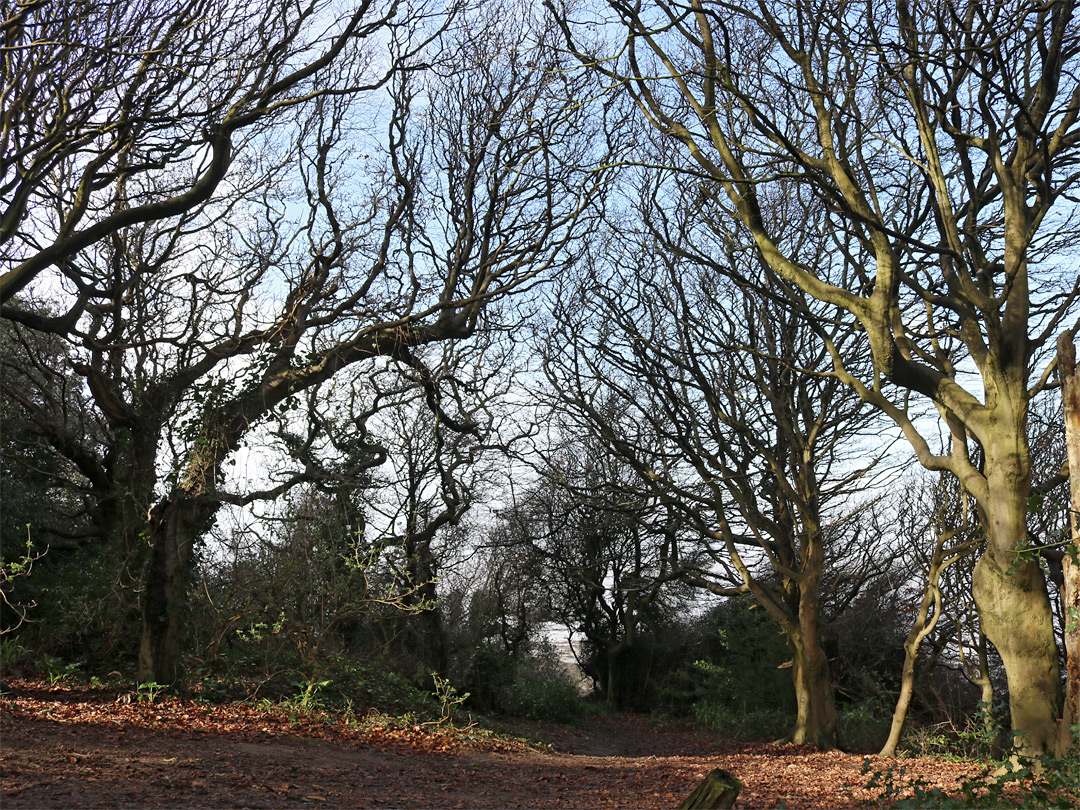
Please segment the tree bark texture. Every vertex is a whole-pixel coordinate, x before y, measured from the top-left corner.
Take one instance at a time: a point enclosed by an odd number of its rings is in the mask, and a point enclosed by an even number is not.
[[[223,452],[215,442],[205,441],[194,453],[181,480],[167,498],[157,504],[150,513],[148,530],[151,547],[143,598],[143,622],[137,671],[140,682],[152,681],[165,686],[183,686],[183,646],[188,607],[188,585],[194,562],[195,545],[209,526],[221,503],[211,495]]]
[[[818,540],[810,540],[803,550],[804,557],[802,576],[788,580],[782,600],[777,598],[744,570],[744,580],[754,596],[783,630],[792,658],[792,679],[796,700],[797,714],[790,741],[797,744],[810,743],[823,751],[837,748],[838,719],[828,658],[822,645],[819,622],[820,604],[820,573],[824,564],[823,548]]]
[[[801,593],[797,627],[787,632],[788,644],[793,656],[792,674],[797,710],[796,721],[791,740],[796,744],[809,743],[824,751],[834,749],[837,744],[838,713],[836,708],[828,658],[822,646],[818,624],[818,600],[815,586],[813,593]]]
[[[1000,654],[1006,670],[1012,728],[1025,733],[1014,741],[1024,752],[1039,754],[1058,750],[1058,724],[1063,702],[1050,603],[1042,573],[1036,561],[1018,558],[1015,553],[995,554],[992,548],[976,563],[973,580],[973,590],[983,630]]]
[[[678,810],[716,810],[733,807],[742,786],[741,782],[732,774],[722,769],[717,768],[710,772],[700,784],[680,806]]]
[[[1059,374],[1062,382],[1062,396],[1070,476],[1071,506],[1069,521],[1070,534],[1063,559],[1063,599],[1065,627],[1065,644],[1067,665],[1065,704],[1058,751],[1063,753],[1080,741],[1071,729],[1080,723],[1080,373],[1077,368],[1076,349],[1072,336],[1067,332],[1058,339]]]
[[[1013,743],[1029,755],[1058,752],[1063,698],[1053,616],[1044,576],[1035,553],[1028,545],[1027,512],[1031,466],[1026,434],[1026,397],[1020,384],[1004,375],[996,379],[996,406],[993,411],[992,428],[985,431],[982,443],[985,456],[985,490],[979,504],[987,538],[986,550],[974,568],[973,593],[983,631],[999,652],[1006,671],[1012,729],[1023,732]]]
[[[969,553],[972,546],[970,541],[947,551],[946,544],[956,536],[957,530],[935,530],[935,546],[927,572],[927,580],[915,619],[904,643],[905,659],[902,671],[900,693],[893,713],[889,735],[878,756],[895,757],[898,745],[913,695],[917,663],[922,643],[935,630],[941,615],[941,598],[940,581],[943,571]],[[985,685],[990,685],[984,666],[981,670]]]
[[[195,503],[181,499],[172,499],[155,510],[150,529],[151,551],[147,571],[143,601],[143,623],[138,664],[138,677],[140,682],[152,681],[162,685],[175,686],[183,684],[183,645],[188,606],[188,584],[193,566],[195,545],[217,510],[217,504]]]
[[[138,664],[138,681],[172,686],[182,678],[182,638],[188,575],[192,557],[191,549],[193,542],[174,501],[160,522],[151,528],[151,552],[146,575],[143,605],[143,623]]]
[[[904,643],[905,658],[902,670],[900,692],[892,717],[889,735],[878,756],[895,757],[901,734],[904,726],[914,690],[915,671],[922,642],[932,632],[940,614],[939,605],[932,618],[928,621],[929,611],[936,601],[937,591],[935,576],[940,570],[932,567],[930,574],[931,578],[924,593],[915,621]]]

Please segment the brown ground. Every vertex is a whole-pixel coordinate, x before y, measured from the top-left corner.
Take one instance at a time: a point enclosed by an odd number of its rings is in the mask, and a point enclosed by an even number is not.
[[[719,766],[736,774],[744,784],[737,807],[834,808],[874,802],[874,793],[864,788],[863,755],[815,752],[807,747],[719,741],[679,723],[658,724],[638,716],[618,715],[590,718],[574,729],[534,725],[522,729],[551,743],[541,747],[433,726],[393,727],[371,717],[358,724],[240,705],[212,706],[171,698],[147,702],[108,690],[13,682],[15,697],[0,701],[3,808],[18,808],[380,808],[403,807],[444,808],[676,808],[710,770]],[[943,788],[980,771],[978,765],[925,760],[904,760],[907,771]]]

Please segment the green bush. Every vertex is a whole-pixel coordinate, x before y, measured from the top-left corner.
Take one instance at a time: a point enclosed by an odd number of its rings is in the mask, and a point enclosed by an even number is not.
[[[530,719],[568,722],[594,711],[595,707],[582,696],[572,676],[559,661],[557,652],[549,642],[543,640],[531,644],[516,656],[494,646],[480,646],[474,652],[467,672],[458,687],[472,694],[464,707],[469,710],[502,714]]]
[[[697,653],[697,658],[689,661],[668,681],[663,692],[662,709],[671,714],[689,714],[710,731],[730,737],[744,739],[778,739],[790,734],[795,709],[790,670],[779,668],[790,656],[785,639],[771,618],[747,599],[728,599],[698,620],[692,628],[690,649]]]
[[[863,773],[871,775],[866,787],[881,790],[877,806],[910,810],[953,810],[985,808],[1074,808],[1080,805],[1080,752],[1075,749],[1060,759],[1047,756],[1033,757],[1014,755],[1011,767],[1000,768],[992,761],[978,777],[963,782],[957,791],[949,792],[930,786],[922,779],[906,781],[903,765],[892,765],[883,771],[873,771],[868,759],[864,764]]]
[[[596,711],[596,706],[585,700],[566,674],[551,667],[542,667],[536,671],[521,673],[510,686],[505,701],[505,710],[512,715],[535,720],[547,720],[557,722],[569,722]]]
[[[27,659],[41,661],[45,656],[79,663],[86,671],[103,673],[114,670],[133,672],[138,648],[141,619],[137,595],[133,589],[117,588],[121,566],[104,547],[91,546],[77,550],[54,550],[37,560],[30,575],[10,581],[11,591],[7,594],[13,602],[36,605],[28,614],[28,620],[5,637],[29,652]],[[0,610],[0,625],[11,627],[17,624],[7,612]]]
[[[15,638],[0,638],[0,672],[5,672],[22,662],[27,656],[29,651],[24,647],[16,642]]]
[[[875,753],[880,750],[888,737],[891,726],[891,711],[876,701],[867,700],[856,704],[841,708],[839,714],[840,740],[844,750],[862,753]]]
[[[748,740],[774,740],[782,738],[790,733],[793,719],[788,713],[769,708],[739,709],[706,701],[702,701],[694,705],[694,717],[704,728],[726,738]]]
[[[905,727],[898,750],[901,754],[917,756],[935,756],[951,758],[998,760],[1002,758],[1009,744],[1009,737],[1006,733],[1006,723],[1008,716],[1008,704],[1000,703],[992,708],[980,702],[976,715],[968,719],[964,729],[958,729],[950,722],[922,725],[910,722]]]
[[[518,663],[515,657],[500,647],[489,644],[479,644],[471,651],[465,671],[459,679],[459,687],[470,693],[469,706],[479,712],[506,712],[509,692],[515,681]]]
[[[45,653],[36,663],[36,668],[41,676],[45,678],[50,685],[55,685],[77,679],[80,675],[81,665],[76,662],[67,662],[57,657]]]

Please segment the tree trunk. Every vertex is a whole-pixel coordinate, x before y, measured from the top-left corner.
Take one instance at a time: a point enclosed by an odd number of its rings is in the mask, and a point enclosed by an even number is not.
[[[973,680],[980,688],[980,703],[982,707],[982,732],[984,739],[990,741],[994,748],[998,749],[996,722],[994,715],[995,708],[993,683],[990,674],[988,646],[987,639],[984,633],[980,632],[978,644],[979,678]]]
[[[810,743],[823,751],[836,748],[838,717],[834,697],[828,660],[816,631],[816,615],[814,619],[814,630],[810,633],[806,628],[807,623],[800,615],[800,631],[795,635],[788,633],[788,644],[793,656],[792,674],[797,706],[797,717],[791,740],[795,743]]]
[[[140,595],[149,555],[146,532],[148,511],[153,503],[157,460],[156,432],[159,426],[147,420],[139,420],[130,427],[114,427],[116,440],[106,455],[106,484],[94,495],[98,498],[91,511],[94,528],[106,548],[111,568],[109,575],[111,591],[108,619],[111,626],[95,638],[103,650],[113,650],[117,644],[138,636],[141,612]]]
[[[1077,369],[1075,344],[1067,331],[1058,340],[1058,350],[1071,490],[1071,506],[1069,522],[1070,536],[1063,559],[1063,584],[1062,595],[1065,626],[1065,643],[1067,667],[1065,704],[1059,742],[1058,751],[1063,753],[1076,744],[1080,744],[1080,739],[1072,731],[1073,725],[1080,725],[1080,373]]]
[[[741,782],[733,774],[718,768],[710,772],[706,777],[684,802],[680,805],[679,810],[720,810],[733,807],[742,786]]]
[[[448,670],[448,654],[446,644],[446,636],[438,603],[437,585],[438,563],[430,547],[430,540],[417,537],[410,534],[405,541],[406,567],[408,578],[404,603],[410,610],[403,618],[410,630],[405,637],[413,639],[416,648],[409,652],[418,658],[427,675],[433,672],[445,678]]]
[[[935,532],[935,546],[927,572],[927,580],[915,619],[904,643],[905,659],[902,672],[900,693],[893,713],[889,735],[878,756],[894,758],[914,691],[915,672],[922,642],[933,632],[941,616],[940,578],[945,569],[967,554],[970,544],[947,553],[946,545],[957,532],[939,527]],[[984,677],[988,678],[983,670]]]
[[[181,497],[175,494],[153,510],[149,529],[151,546],[143,599],[143,621],[138,664],[138,678],[140,682],[155,682],[164,686],[183,687],[183,641],[188,609],[188,585],[194,560],[195,545],[219,508],[216,503]]]
[[[913,693],[915,677],[915,669],[922,640],[914,627],[904,644],[905,654],[905,659],[902,672],[900,693],[892,717],[889,735],[878,756],[892,758],[896,756],[896,752],[907,715]]]
[[[126,440],[129,446],[114,463],[115,467],[127,468],[122,480],[125,491],[119,493],[113,530],[118,545],[114,546],[124,565],[121,575],[121,585],[126,588],[136,586],[141,579],[147,562],[147,546],[144,534],[147,516],[154,499],[154,490],[157,480],[157,443],[163,427],[158,420],[142,421],[132,427]]]
[[[926,627],[926,613],[932,600],[925,595],[917,618],[904,643],[905,657],[901,678],[901,688],[892,717],[889,736],[878,755],[884,757],[895,757],[913,694],[915,679],[915,671],[922,642],[933,629],[933,625]]]
[[[623,686],[622,669],[621,665],[626,647],[625,641],[621,640],[616,642],[608,641],[605,646],[606,656],[606,704],[610,710],[618,710],[623,704],[622,696]]]
[[[821,533],[815,521],[810,527],[804,547],[804,575],[798,582],[794,607],[797,612],[794,623],[785,626],[789,648],[792,653],[792,673],[797,709],[796,723],[791,738],[794,743],[809,743],[824,751],[836,748],[838,719],[828,658],[822,646],[819,622],[820,598],[820,575],[824,568],[824,550]]]
[[[988,454],[989,503],[982,505],[989,543],[986,551],[974,568],[973,591],[983,631],[1001,655],[1007,674],[1012,728],[1024,734],[1013,741],[1022,750],[1034,754],[1057,751],[1059,742],[1058,726],[1063,702],[1052,614],[1044,577],[1036,560],[1018,553],[1026,543],[1026,487],[1017,486],[1003,470],[1015,470],[1019,464],[1010,465]]]
[[[792,656],[791,669],[797,709],[796,723],[789,740],[795,743],[810,743],[824,751],[836,748],[838,719],[828,659],[821,644],[819,625],[819,581],[822,553],[819,545],[807,547],[804,567],[814,573],[796,580],[790,580],[782,600],[775,599],[751,577],[744,575],[744,580],[757,600],[782,629]]]

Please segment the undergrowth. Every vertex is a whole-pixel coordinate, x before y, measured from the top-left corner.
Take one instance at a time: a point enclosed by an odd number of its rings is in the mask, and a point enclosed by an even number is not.
[[[1080,749],[1075,747],[1061,758],[1046,755],[1028,756],[1015,752],[1004,760],[987,759],[983,772],[974,778],[964,781],[956,791],[950,792],[929,785],[923,779],[907,780],[903,763],[896,763],[883,770],[875,770],[868,759],[864,761],[863,774],[870,775],[865,787],[880,790],[878,806],[903,810],[918,808],[950,810],[965,808],[1075,808],[1080,806]],[[1079,726],[1073,728],[1074,739],[1080,731]]]

